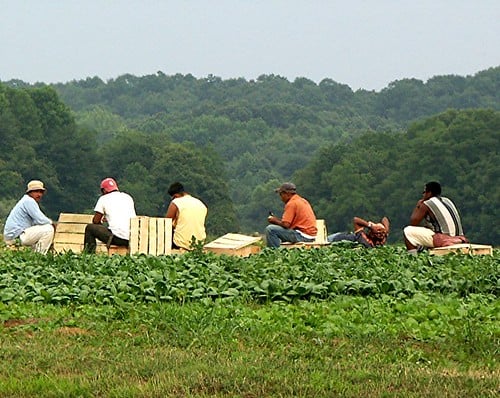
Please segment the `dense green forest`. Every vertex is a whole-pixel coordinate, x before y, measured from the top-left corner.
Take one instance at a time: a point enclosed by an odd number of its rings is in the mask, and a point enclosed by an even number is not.
[[[405,225],[426,181],[436,179],[442,182],[444,193],[458,203],[468,238],[481,243],[500,244],[499,232],[489,226],[499,218],[500,66],[469,76],[436,76],[425,82],[415,79],[397,80],[379,92],[362,90],[354,91],[345,85],[326,78],[318,84],[302,77],[291,82],[281,76],[263,75],[255,80],[235,79],[223,80],[212,75],[199,80],[190,75],[166,75],[161,72],[143,77],[124,75],[106,82],[97,77],[51,85],[40,83],[32,85],[16,80],[0,83],[0,139],[4,149],[0,155],[0,216],[4,219],[10,207],[22,193],[25,182],[32,178],[42,178],[50,189],[43,206],[53,218],[61,211],[90,211],[98,194],[98,182],[105,176],[116,177],[122,189],[134,195],[139,214],[160,215],[165,212],[168,185],[176,179],[184,182],[189,191],[203,199],[209,206],[208,229],[212,237],[231,231],[251,232],[263,230],[268,210],[279,213],[283,206],[272,190],[283,180],[294,180],[301,194],[311,200],[318,217],[326,219],[329,232],[348,229],[354,215],[376,219],[386,214],[392,221],[391,242],[401,241],[401,228]]]

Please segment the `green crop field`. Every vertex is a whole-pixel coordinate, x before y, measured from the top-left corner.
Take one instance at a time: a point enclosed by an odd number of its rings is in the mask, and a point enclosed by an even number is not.
[[[424,253],[416,257],[408,256],[402,247],[391,246],[373,250],[338,245],[320,249],[265,250],[246,259],[195,252],[176,256],[153,257],[143,256],[53,255],[41,256],[28,250],[16,251],[0,250],[0,397],[404,397],[496,397],[500,392],[500,260],[498,249],[493,256],[452,255],[432,257]]]

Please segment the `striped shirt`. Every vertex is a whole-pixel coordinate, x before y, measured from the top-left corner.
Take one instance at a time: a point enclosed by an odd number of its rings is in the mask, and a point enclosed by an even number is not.
[[[457,208],[451,200],[445,197],[435,196],[423,202],[428,207],[432,214],[432,217],[428,220],[432,225],[434,232],[446,234],[450,236],[455,236],[464,235],[459,214]]]

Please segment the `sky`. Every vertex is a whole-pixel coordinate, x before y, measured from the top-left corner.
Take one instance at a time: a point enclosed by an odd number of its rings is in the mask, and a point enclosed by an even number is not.
[[[395,80],[414,78],[426,81],[433,76],[444,75],[469,76],[492,67],[500,66],[500,0],[238,0],[0,0],[0,81],[19,79],[29,83],[57,83],[97,76],[105,81],[127,74],[142,76],[154,74],[160,71],[168,75],[187,74],[202,78],[212,75],[225,79],[236,78],[255,79],[262,75],[279,75],[291,81],[298,77],[307,78],[317,83],[326,78],[348,85],[353,89],[380,90]]]

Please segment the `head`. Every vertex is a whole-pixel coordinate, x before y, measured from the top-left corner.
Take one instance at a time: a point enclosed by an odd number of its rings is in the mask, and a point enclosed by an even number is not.
[[[384,225],[385,224],[379,223],[375,223],[370,230],[370,235],[376,240],[380,241],[384,239],[388,234],[388,233]]]
[[[40,201],[46,191],[46,190],[42,181],[38,180],[31,180],[27,185],[26,194],[33,198],[34,199],[38,202]]]
[[[424,199],[428,199],[435,196],[440,196],[441,194],[441,187],[440,183],[435,181],[430,181],[432,182],[427,182],[424,187],[423,195]]]
[[[289,201],[292,196],[296,194],[296,185],[290,182],[285,182],[279,187],[275,189],[275,193],[276,191],[280,196],[281,200],[285,203]]]
[[[101,181],[100,187],[103,194],[107,194],[119,190],[118,186],[116,182],[113,178],[108,177]]]
[[[174,197],[182,195],[185,191],[183,185],[179,182],[175,182],[171,184],[168,189],[168,194],[172,197]]]

